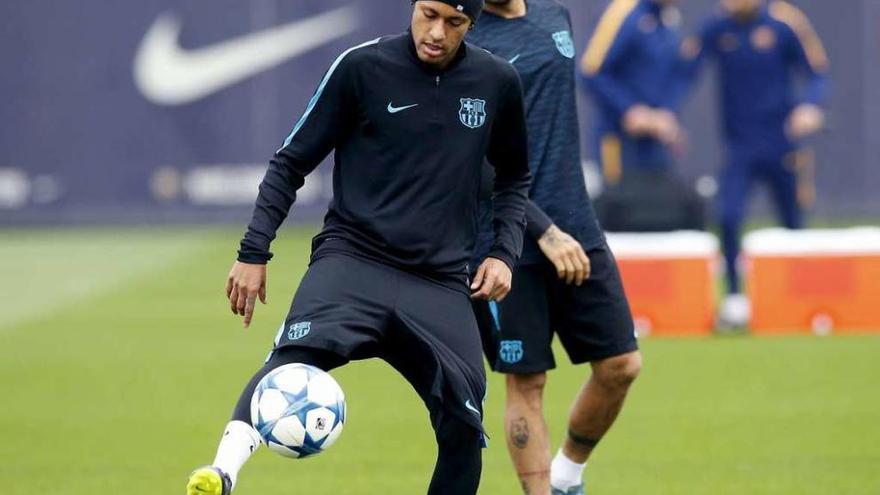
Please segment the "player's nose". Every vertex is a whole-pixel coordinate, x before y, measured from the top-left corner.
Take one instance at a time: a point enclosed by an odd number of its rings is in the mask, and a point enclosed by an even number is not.
[[[429,35],[432,43],[439,43],[445,40],[446,36],[445,26],[442,20],[433,22],[429,31]]]

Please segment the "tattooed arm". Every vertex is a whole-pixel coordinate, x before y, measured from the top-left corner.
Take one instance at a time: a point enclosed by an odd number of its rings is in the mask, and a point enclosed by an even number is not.
[[[568,284],[574,284],[579,286],[589,277],[591,268],[590,261],[580,243],[568,234],[560,229],[555,225],[551,225],[538,239],[538,244],[543,253],[554,266],[560,279],[564,280]]]
[[[555,267],[560,279],[564,279],[567,284],[574,283],[579,286],[590,276],[590,262],[581,245],[576,240],[553,224],[553,220],[535,203],[531,199],[526,202],[525,214],[527,223],[526,228],[527,233],[537,241],[542,252]]]

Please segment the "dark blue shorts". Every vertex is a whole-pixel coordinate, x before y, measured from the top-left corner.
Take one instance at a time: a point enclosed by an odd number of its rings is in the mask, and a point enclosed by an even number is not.
[[[576,364],[596,361],[632,352],[638,349],[632,317],[615,260],[606,245],[586,252],[591,261],[591,277],[581,286],[568,285],[561,281],[550,263],[519,266],[514,272],[512,290],[502,303],[477,301],[474,305],[482,336],[484,351],[493,370],[504,373],[521,374],[542,372],[555,368],[556,364],[551,345],[555,333],[558,336],[571,361]]]
[[[486,390],[486,378],[481,353],[480,336],[469,298],[465,292],[457,291],[423,277],[384,264],[347,255],[331,254],[317,259],[311,264],[296,293],[289,313],[276,338],[275,347],[293,346],[331,351],[349,361],[378,357],[389,363],[409,381],[434,415],[449,412],[482,431],[482,403]]]

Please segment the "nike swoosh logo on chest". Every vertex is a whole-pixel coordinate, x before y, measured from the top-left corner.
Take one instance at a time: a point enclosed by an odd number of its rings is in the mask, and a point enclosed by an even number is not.
[[[405,106],[398,107],[394,107],[390,101],[387,107],[388,114],[389,113],[393,114],[401,112],[405,110],[413,108],[418,106],[418,104],[413,104]]]

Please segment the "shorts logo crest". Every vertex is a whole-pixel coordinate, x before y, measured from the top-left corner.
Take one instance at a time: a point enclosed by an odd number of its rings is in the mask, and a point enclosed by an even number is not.
[[[524,353],[522,340],[506,340],[500,342],[499,356],[502,361],[508,364],[514,364],[522,360]]]
[[[297,340],[301,339],[309,334],[311,322],[307,321],[305,322],[301,322],[290,325],[288,335],[288,340]]]
[[[478,128],[484,125],[487,117],[486,110],[486,101],[484,100],[467,98],[460,98],[461,106],[459,113],[461,123],[465,126],[472,129]]]
[[[560,53],[567,58],[572,59],[575,55],[575,50],[573,40],[569,31],[560,31],[553,34],[552,36]]]

